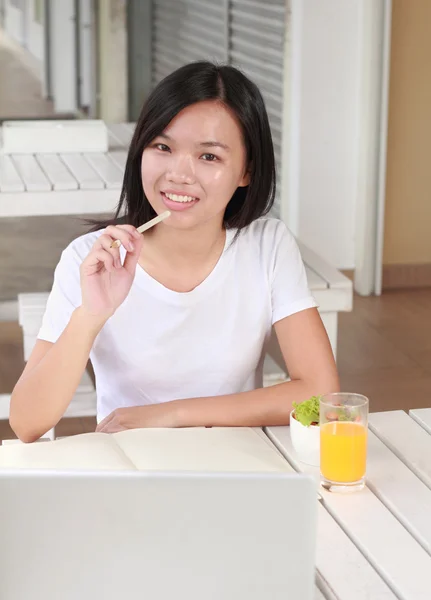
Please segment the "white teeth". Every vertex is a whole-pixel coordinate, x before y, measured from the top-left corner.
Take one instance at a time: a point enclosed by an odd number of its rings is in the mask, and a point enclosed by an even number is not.
[[[178,195],[176,194],[165,193],[165,196],[169,199],[176,202],[183,202],[181,203],[187,202],[191,202],[195,200],[196,200],[196,198],[189,196]]]

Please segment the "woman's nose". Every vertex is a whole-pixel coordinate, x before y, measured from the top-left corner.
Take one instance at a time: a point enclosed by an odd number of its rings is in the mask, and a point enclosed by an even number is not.
[[[173,182],[192,184],[195,182],[195,174],[194,170],[193,161],[190,157],[182,156],[184,157],[178,157],[171,163],[170,168],[167,174],[168,179]]]

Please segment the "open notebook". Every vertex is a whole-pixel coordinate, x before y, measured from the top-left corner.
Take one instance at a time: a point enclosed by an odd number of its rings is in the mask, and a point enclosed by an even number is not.
[[[240,472],[284,472],[289,470],[288,464],[264,433],[259,428],[232,427],[230,428],[193,428],[171,429],[152,428],[127,430],[114,434],[90,433],[73,436],[54,441],[26,444],[8,444],[0,447],[0,469],[27,469],[130,470]]]

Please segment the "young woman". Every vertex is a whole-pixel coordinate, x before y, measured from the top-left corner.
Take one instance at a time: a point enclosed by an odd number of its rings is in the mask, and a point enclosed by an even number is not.
[[[182,67],[159,83],[143,107],[130,147],[119,206],[114,220],[73,241],[64,251],[55,272],[55,278],[37,343],[12,395],[10,421],[15,433],[24,441],[34,441],[59,422],[74,394],[90,357],[96,375],[98,431],[109,432],[138,427],[249,426],[287,424],[293,401],[301,401],[312,395],[338,390],[338,378],[329,342],[307,284],[304,267],[295,240],[280,220],[264,218],[273,204],[275,189],[274,153],[265,106],[258,88],[235,68],[200,62]],[[292,381],[262,389],[263,358],[273,325]],[[172,215],[141,236],[135,228],[168,209]],[[122,241],[119,249],[111,246],[116,239]]]

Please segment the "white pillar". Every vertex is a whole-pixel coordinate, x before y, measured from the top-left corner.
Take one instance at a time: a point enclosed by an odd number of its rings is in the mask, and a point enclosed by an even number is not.
[[[100,86],[99,93],[100,97],[99,110],[99,117],[108,122],[122,122],[127,121],[128,111],[128,105],[127,48],[127,3],[123,0],[106,0],[99,2],[98,21],[99,43],[99,72]]]
[[[361,4],[361,81],[359,90],[361,105],[361,116],[359,146],[358,200],[356,215],[355,248],[355,271],[354,288],[357,293],[364,296],[373,294],[380,295],[382,290],[382,269],[385,195],[389,81],[390,63],[390,40],[392,7],[391,0],[364,0]]]
[[[61,0],[61,2],[54,1],[50,2],[49,19],[50,61],[51,85],[51,92],[53,97],[55,112],[68,112],[75,113],[77,109],[77,75],[76,68],[75,11],[74,0]]]

